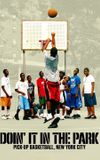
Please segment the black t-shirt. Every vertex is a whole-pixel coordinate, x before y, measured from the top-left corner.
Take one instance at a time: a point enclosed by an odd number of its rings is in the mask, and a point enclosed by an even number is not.
[[[35,98],[34,92],[34,88],[35,86],[33,82],[29,83],[28,84],[28,93],[29,93],[31,98]]]

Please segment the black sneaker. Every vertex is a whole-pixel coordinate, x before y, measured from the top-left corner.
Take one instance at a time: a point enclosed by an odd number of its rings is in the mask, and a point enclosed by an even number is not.
[[[97,118],[94,114],[93,116],[92,114],[91,119],[97,119]]]
[[[64,116],[65,119],[70,119],[72,118],[68,115]]]
[[[32,119],[36,118],[39,119],[41,118],[37,115],[31,116]]]
[[[59,126],[56,124],[52,124],[47,128],[57,128]]]
[[[45,123],[53,119],[54,118],[50,115],[49,117],[45,117],[44,122]]]
[[[91,119],[91,115],[90,115],[86,117],[84,118],[86,119]]]
[[[75,115],[71,116],[72,119],[76,119],[76,114],[73,114]]]
[[[76,114],[76,118],[81,118],[81,115],[80,114]]]
[[[44,124],[45,123],[51,120],[52,119],[49,119],[45,118],[44,120]]]
[[[19,118],[18,114],[15,114],[14,118],[17,120],[19,120]]]
[[[48,128],[57,128],[58,127],[58,123],[60,119],[58,116],[57,118],[55,118]]]
[[[24,115],[23,120],[30,120],[30,118],[29,117],[25,117]]]
[[[74,119],[78,119],[82,117],[78,114],[75,114],[70,118]]]

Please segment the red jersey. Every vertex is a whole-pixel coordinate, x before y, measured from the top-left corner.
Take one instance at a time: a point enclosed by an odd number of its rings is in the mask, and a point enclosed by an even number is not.
[[[38,78],[36,82],[37,83],[38,91],[38,96],[41,97],[46,97],[45,87],[46,83],[46,80],[43,78]]]

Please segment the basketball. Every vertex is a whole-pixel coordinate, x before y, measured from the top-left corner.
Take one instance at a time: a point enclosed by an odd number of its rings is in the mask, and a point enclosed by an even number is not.
[[[56,17],[58,13],[56,9],[49,9],[48,12],[48,16],[52,18]]]

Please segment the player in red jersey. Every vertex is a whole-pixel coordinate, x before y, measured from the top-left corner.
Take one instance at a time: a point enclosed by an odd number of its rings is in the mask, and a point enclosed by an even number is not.
[[[36,82],[38,90],[39,101],[41,109],[40,110],[40,114],[39,112],[40,117],[44,117],[45,115],[44,114],[44,110],[46,107],[46,94],[45,89],[46,85],[46,81],[44,77],[44,73],[41,71],[40,70],[39,75],[40,76],[36,81]]]

